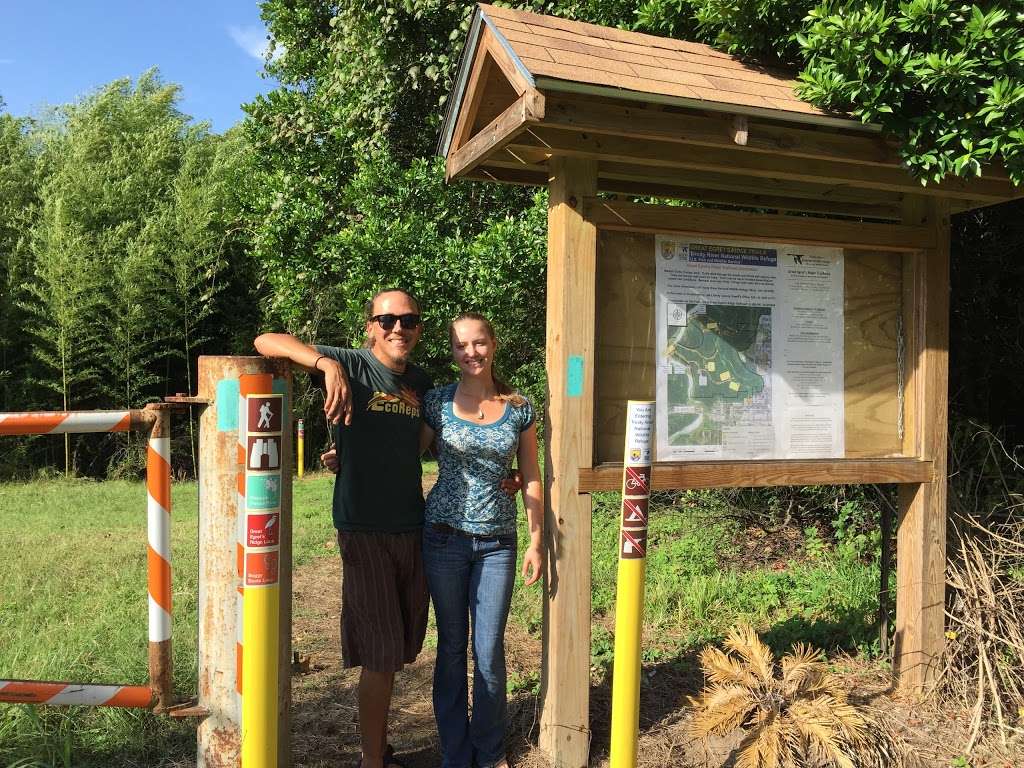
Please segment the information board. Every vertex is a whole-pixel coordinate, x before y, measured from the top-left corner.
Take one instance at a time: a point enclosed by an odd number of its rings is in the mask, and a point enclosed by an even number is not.
[[[656,274],[656,350],[657,460],[830,458],[844,456],[844,263],[842,249],[658,235],[654,238]]]

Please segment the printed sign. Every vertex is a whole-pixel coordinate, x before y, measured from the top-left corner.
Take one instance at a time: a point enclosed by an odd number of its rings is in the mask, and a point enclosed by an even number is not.
[[[277,436],[257,436],[248,436],[247,461],[247,470],[279,470],[281,466],[280,460],[281,452],[281,438]]]
[[[265,474],[246,474],[246,505],[248,509],[259,510],[277,509],[280,505],[281,493],[281,480],[280,473],[269,473]]]
[[[279,579],[279,551],[269,551],[267,552],[247,552],[245,564],[245,586],[265,586],[277,584]]]
[[[648,506],[649,500],[646,498],[639,499],[623,498],[622,503],[622,527],[627,528],[643,528],[647,526],[648,522]]]
[[[643,559],[646,554],[647,530],[630,530],[622,529],[620,539],[620,559]]]
[[[633,496],[648,496],[650,493],[650,466],[627,466],[624,485],[625,489],[624,495]]]
[[[250,435],[256,433],[281,433],[283,398],[279,396],[248,396],[247,401],[247,430]]]
[[[269,514],[250,514],[246,516],[247,527],[246,546],[254,548],[275,547],[279,545],[279,513]]]
[[[646,465],[651,464],[652,433],[655,413],[655,402],[644,402],[630,401],[627,413],[626,436],[626,460],[627,464]]]

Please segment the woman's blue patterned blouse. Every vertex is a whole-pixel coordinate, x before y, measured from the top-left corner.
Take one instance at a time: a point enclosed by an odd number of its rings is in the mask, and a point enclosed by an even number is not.
[[[500,484],[511,468],[518,449],[519,435],[534,422],[534,410],[528,400],[521,407],[506,402],[504,415],[491,424],[477,424],[456,416],[453,410],[453,401],[457,385],[453,384],[428,391],[424,400],[423,419],[437,434],[439,476],[426,501],[425,519],[429,523],[442,523],[474,534],[491,535],[514,533],[516,529],[516,501],[503,491]]]

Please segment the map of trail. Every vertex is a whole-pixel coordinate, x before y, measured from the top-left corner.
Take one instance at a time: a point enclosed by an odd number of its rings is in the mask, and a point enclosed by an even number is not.
[[[722,445],[722,428],[750,424],[768,424],[771,420],[771,396],[769,382],[771,366],[771,307],[764,307],[687,304],[685,308],[685,325],[668,325],[668,345],[664,355],[670,367],[667,377],[669,445]]]

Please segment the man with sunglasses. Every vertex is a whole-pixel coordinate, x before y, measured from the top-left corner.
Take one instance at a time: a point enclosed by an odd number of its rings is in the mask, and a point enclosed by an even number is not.
[[[342,624],[343,666],[361,668],[358,698],[362,753],[361,768],[381,768],[397,764],[387,740],[387,722],[395,672],[415,660],[423,644],[427,622],[428,596],[422,565],[421,538],[424,504],[419,453],[420,409],[423,395],[432,385],[428,374],[408,360],[422,331],[419,302],[405,290],[391,289],[377,293],[366,305],[367,347],[355,350],[321,345],[309,346],[289,334],[263,334],[254,343],[261,355],[286,358],[315,375],[323,375],[326,415],[335,428],[337,476],[332,509],[343,563]]]

